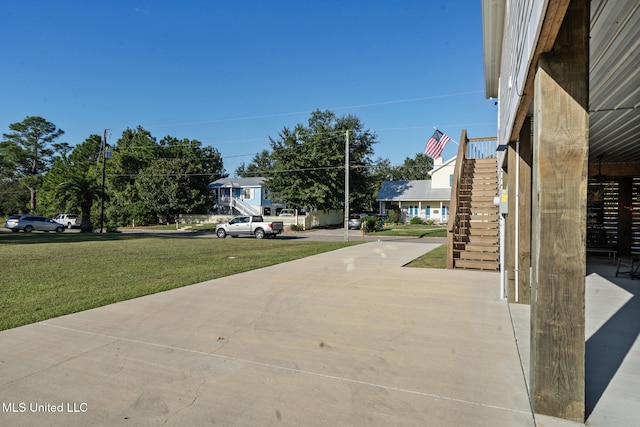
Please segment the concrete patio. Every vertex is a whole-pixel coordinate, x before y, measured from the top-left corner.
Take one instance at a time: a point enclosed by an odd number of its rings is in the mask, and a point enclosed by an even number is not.
[[[396,425],[445,426],[569,426],[578,424],[531,414],[526,385],[528,373],[528,306],[513,306],[498,298],[499,274],[472,271],[420,269],[401,267],[439,244],[416,240],[372,242],[303,259],[0,332],[0,425],[22,426],[149,425],[244,425],[347,426]],[[627,279],[611,280],[612,265],[605,265],[587,276],[587,363],[589,426],[628,426],[640,419],[636,401],[640,391],[640,349],[637,342],[640,310],[635,290],[640,282]]]

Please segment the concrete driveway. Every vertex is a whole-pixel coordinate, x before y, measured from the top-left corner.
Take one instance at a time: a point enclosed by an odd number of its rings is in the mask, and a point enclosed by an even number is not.
[[[45,425],[60,426],[113,425],[337,426],[405,425],[428,426],[534,426],[507,303],[497,298],[499,274],[406,268],[401,266],[438,245],[412,242],[372,242],[286,263],[0,332],[0,425],[23,426]]]

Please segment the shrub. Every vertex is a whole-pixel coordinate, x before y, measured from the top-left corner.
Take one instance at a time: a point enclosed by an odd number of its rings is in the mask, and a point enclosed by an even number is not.
[[[293,231],[304,231],[304,226],[302,225],[295,224],[291,224],[290,226],[290,230]]]
[[[370,232],[374,232],[381,231],[383,228],[383,223],[380,218],[379,218],[375,216],[368,216],[362,219],[364,221],[365,231]]]
[[[387,221],[392,224],[396,224],[400,222],[400,212],[398,208],[396,207],[390,207],[387,211]]]
[[[420,225],[424,224],[424,221],[419,217],[415,216],[411,218],[410,223],[410,224],[415,225]]]

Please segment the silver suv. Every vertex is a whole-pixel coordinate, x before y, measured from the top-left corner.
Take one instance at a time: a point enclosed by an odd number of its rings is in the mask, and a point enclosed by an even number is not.
[[[15,216],[10,216],[5,223],[5,228],[11,229],[14,232],[21,230],[28,233],[34,231],[39,231],[50,232],[48,231],[63,232],[65,229],[65,225],[59,223],[48,217],[25,214],[27,215]]]
[[[368,216],[367,214],[352,214],[349,216],[348,223],[348,228],[351,229],[360,229],[361,227],[361,223],[362,219]]]

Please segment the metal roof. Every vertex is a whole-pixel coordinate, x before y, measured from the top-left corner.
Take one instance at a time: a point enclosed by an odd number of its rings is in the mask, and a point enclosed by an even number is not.
[[[216,187],[227,188],[233,188],[256,187],[261,187],[265,180],[265,178],[261,177],[252,177],[248,178],[221,178],[207,185],[212,188]]]
[[[451,199],[451,188],[431,188],[432,180],[401,180],[399,181],[386,181],[382,183],[382,186],[375,201],[447,201]]]
[[[598,155],[603,155],[603,162],[640,162],[640,83],[640,0],[592,0],[591,5],[590,73],[590,105],[589,109],[590,129],[590,160],[594,162]]]
[[[640,0],[591,0],[589,96],[590,143],[589,158],[591,163],[597,162],[597,157],[602,154],[604,163],[629,162],[640,162]],[[483,24],[485,83],[485,93],[487,97],[494,97],[497,93],[499,75],[496,71],[502,56],[502,37],[504,30],[500,20],[504,10],[505,0],[483,0]]]

